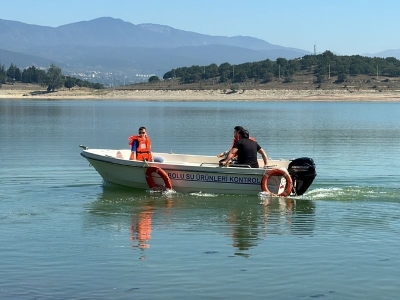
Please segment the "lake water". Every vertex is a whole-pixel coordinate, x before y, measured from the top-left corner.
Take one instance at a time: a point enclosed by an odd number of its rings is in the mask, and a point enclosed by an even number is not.
[[[290,102],[173,102],[0,100],[0,270],[0,299],[7,299],[365,299],[397,299],[399,294],[400,258],[400,103]],[[308,192],[300,198],[277,198],[265,199],[260,196],[235,196],[198,193],[190,194],[157,194],[105,184],[97,173],[80,154],[80,143],[92,148],[126,148],[128,136],[136,133],[139,126],[146,126],[151,137],[154,151],[214,155],[231,147],[233,127],[237,125],[245,126],[272,158],[312,157],[316,163],[318,176]]]

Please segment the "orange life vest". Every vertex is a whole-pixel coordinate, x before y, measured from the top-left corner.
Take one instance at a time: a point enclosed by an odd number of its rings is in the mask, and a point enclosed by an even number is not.
[[[145,137],[143,138],[140,136],[136,135],[134,136],[130,136],[129,139],[129,145],[132,147],[133,144],[136,139],[138,143],[136,150],[136,160],[140,160],[153,161],[153,158],[151,152],[151,141],[149,137]]]

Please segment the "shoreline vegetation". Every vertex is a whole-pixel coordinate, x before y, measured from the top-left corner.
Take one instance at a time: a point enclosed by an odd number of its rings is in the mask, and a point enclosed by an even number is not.
[[[120,89],[116,88],[110,89],[99,89],[81,88],[75,87],[71,89],[62,88],[53,92],[47,92],[45,88],[39,88],[35,85],[3,85],[0,89],[0,99],[17,99],[21,100],[25,99],[52,100],[114,100],[147,101],[396,101],[400,101],[400,90],[346,89],[250,89],[247,90],[241,89],[236,91],[216,89],[215,90],[205,89],[184,89],[180,90],[176,89]]]
[[[235,65],[225,63],[218,65],[182,67],[170,70],[161,76],[151,75],[146,81],[131,83],[130,79],[125,86],[125,75],[122,87],[120,80],[115,81],[117,88],[111,82],[109,88],[105,88],[104,83],[95,83],[61,74],[62,69],[52,64],[47,71],[32,66],[22,71],[13,64],[7,69],[0,67],[0,98],[27,99],[106,99],[138,101],[400,101],[400,61],[392,57],[385,58],[354,56],[337,56],[326,50],[323,54],[307,55],[301,58],[289,60],[282,58],[272,61],[268,59],[262,61]]]

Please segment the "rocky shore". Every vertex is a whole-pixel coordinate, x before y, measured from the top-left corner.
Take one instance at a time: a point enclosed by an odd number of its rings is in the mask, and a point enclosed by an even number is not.
[[[142,101],[286,101],[389,101],[400,101],[400,90],[353,90],[349,89],[331,90],[280,90],[276,89],[264,90],[240,90],[236,92],[228,92],[221,90],[123,90],[113,89],[95,90],[83,88],[74,88],[70,90],[63,89],[50,93],[45,92],[47,91],[12,88],[3,85],[0,89],[0,99],[73,99],[77,100],[82,99],[96,99]]]

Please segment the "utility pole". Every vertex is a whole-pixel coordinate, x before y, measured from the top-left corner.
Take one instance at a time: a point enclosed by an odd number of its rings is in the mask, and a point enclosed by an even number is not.
[[[329,63],[328,70],[328,79],[330,79],[330,65]]]
[[[379,77],[378,74],[379,76],[378,69],[378,65],[376,66],[377,72],[377,80]]]
[[[234,65],[232,65],[233,67],[233,71],[232,82],[234,79]]]

